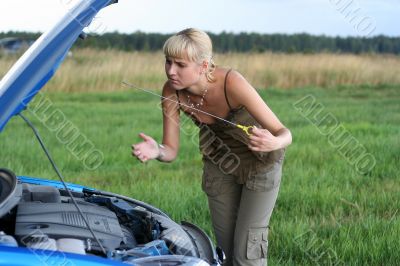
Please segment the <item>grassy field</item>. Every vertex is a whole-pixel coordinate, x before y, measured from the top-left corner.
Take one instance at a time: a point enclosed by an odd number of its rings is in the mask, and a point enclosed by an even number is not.
[[[287,150],[280,193],[271,221],[269,256],[269,265],[398,265],[400,258],[399,249],[400,221],[399,217],[400,195],[399,169],[400,155],[400,85],[355,85],[326,88],[307,86],[293,90],[271,89],[259,91],[262,96],[293,134],[293,143]],[[157,98],[137,91],[101,92],[49,92],[49,87],[47,92],[36,98],[48,99],[48,112],[41,112],[36,100],[25,113],[36,124],[59,167],[68,181],[119,193],[153,204],[168,213],[177,221],[184,220],[193,222],[212,234],[206,198],[200,187],[201,177],[201,158],[193,134],[183,134],[179,158],[171,164],[163,164],[156,161],[141,164],[130,156],[130,145],[140,140],[136,134],[144,132],[161,140],[161,119]],[[13,170],[19,175],[26,175],[57,179],[32,133],[19,117],[12,119],[1,134],[0,145],[0,165]],[[348,157],[332,141],[315,118],[297,105],[305,96],[312,97],[315,105],[323,106],[322,112],[332,115],[337,121],[377,162],[370,171],[361,173]],[[64,119],[77,128],[78,132],[92,142],[91,150],[98,149],[104,157],[96,170],[87,169],[88,165],[73,148],[66,144],[57,127],[57,119],[45,120],[53,112],[64,115]],[[51,85],[62,84],[82,84],[77,80],[62,81],[60,75]],[[195,132],[195,127],[186,123],[184,132]],[[131,80],[136,80],[136,75],[132,74]],[[116,76],[115,81],[120,81],[121,76]],[[388,73],[394,70],[385,68]]]
[[[400,84],[400,57],[393,55],[381,55],[321,54],[284,54],[276,53],[248,54],[228,53],[228,54],[215,54],[215,61],[218,65],[231,67],[238,70],[257,88],[261,89],[274,87],[281,88],[291,88],[311,86],[330,88],[345,84],[350,85],[357,85],[368,84],[373,85]],[[126,89],[120,85],[122,80],[126,80],[146,88],[160,89],[165,81],[164,64],[164,57],[162,53],[126,52],[111,50],[96,50],[84,49],[73,51],[72,55],[68,57],[46,88],[52,91],[73,92],[104,91],[120,91]],[[16,60],[16,56],[0,55],[0,77],[4,74]]]

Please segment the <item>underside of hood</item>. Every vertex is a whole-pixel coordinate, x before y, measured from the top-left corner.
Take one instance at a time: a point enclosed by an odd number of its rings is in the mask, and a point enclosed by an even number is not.
[[[103,8],[118,1],[114,0],[80,0],[72,9],[68,10],[62,19],[52,28],[41,36],[23,55],[3,78],[0,82],[0,133],[12,116],[16,115],[24,109],[30,101],[37,93],[52,77],[67,54],[73,44],[82,32],[84,28],[88,26],[98,12]]]

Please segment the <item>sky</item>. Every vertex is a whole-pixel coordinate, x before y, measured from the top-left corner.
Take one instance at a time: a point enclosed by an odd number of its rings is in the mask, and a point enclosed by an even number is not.
[[[290,34],[295,33],[307,33],[315,35],[340,36],[352,36],[369,37],[382,34],[389,36],[400,37],[400,0],[231,0],[227,1],[213,0],[146,0],[142,1],[128,0],[119,0],[119,3],[108,7],[101,11],[86,32],[91,33],[100,33],[116,31],[126,33],[131,33],[137,31],[159,33],[174,33],[188,27],[194,27],[218,34],[223,31],[237,33],[241,32],[278,33]],[[37,0],[33,1],[25,0],[1,0],[0,11],[0,32],[11,31],[25,31],[44,32],[57,22],[78,0]]]

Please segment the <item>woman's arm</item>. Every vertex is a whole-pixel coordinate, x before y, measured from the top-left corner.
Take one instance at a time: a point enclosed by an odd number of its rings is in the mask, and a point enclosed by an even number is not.
[[[142,163],[152,159],[156,159],[165,162],[171,162],[176,158],[179,148],[179,111],[178,104],[168,100],[164,99],[162,100],[163,120],[163,140],[161,145],[159,144],[151,137],[141,133],[138,135],[145,141],[132,145],[132,155],[137,157]],[[163,96],[177,102],[175,90],[169,88],[166,82],[164,86],[162,94]]]
[[[164,86],[162,95],[167,98],[162,100],[163,118],[163,142],[164,150],[160,152],[165,152],[158,159],[161,161],[169,162],[173,161],[176,157],[178,153],[179,149],[180,127],[180,114],[176,92],[175,90],[168,87],[167,82]],[[168,100],[166,99],[170,99],[173,101]]]
[[[227,93],[232,106],[238,106],[243,105],[262,127],[262,129],[256,128],[253,129],[250,138],[249,149],[256,151],[264,151],[266,152],[286,147],[292,143],[292,137],[290,131],[284,126],[263,100],[257,92],[241,74],[236,71],[232,71],[228,77],[227,84]]]

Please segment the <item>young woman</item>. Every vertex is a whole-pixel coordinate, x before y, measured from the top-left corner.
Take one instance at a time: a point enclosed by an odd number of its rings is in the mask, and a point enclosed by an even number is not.
[[[207,193],[213,227],[218,244],[226,253],[226,265],[266,265],[269,221],[279,190],[285,148],[292,142],[290,131],[283,125],[255,90],[239,72],[215,66],[212,57],[212,42],[206,32],[191,28],[182,31],[169,38],[164,45],[163,50],[166,58],[165,71],[168,79],[164,85],[162,95],[170,100],[163,99],[163,141],[160,145],[151,137],[140,132],[139,136],[145,141],[132,145],[132,154],[142,162],[154,159],[164,162],[172,162],[178,154],[180,130],[180,109],[200,127],[199,140],[204,165],[203,170],[202,189]],[[234,125],[253,126],[248,134],[242,129]],[[217,116],[228,121],[219,120]]]

